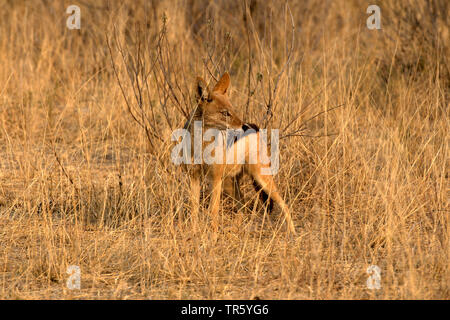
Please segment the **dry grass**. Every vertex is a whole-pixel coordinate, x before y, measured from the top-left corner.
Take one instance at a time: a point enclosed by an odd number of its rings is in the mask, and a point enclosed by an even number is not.
[[[242,1],[167,1],[152,5],[139,1],[80,1],[82,30],[67,30],[65,9],[71,1],[2,1],[0,5],[0,137],[1,141],[0,202],[0,299],[135,299],[139,298],[164,299],[249,299],[257,296],[263,299],[449,299],[449,88],[449,22],[447,1],[381,2],[382,31],[366,29],[366,9],[369,4],[363,1],[289,1],[295,28],[292,58],[286,63],[292,37],[290,14],[284,3],[250,2],[246,20]],[[276,180],[293,214],[299,237],[290,240],[278,220],[278,210],[271,216],[253,208],[254,200],[248,181],[245,187],[249,210],[235,213],[229,205],[222,207],[220,232],[214,235],[206,209],[195,222],[189,217],[189,182],[182,170],[169,162],[171,129],[181,127],[184,120],[179,108],[192,108],[187,89],[198,74],[209,80],[228,69],[232,79],[231,99],[239,115],[247,121],[282,129],[294,121],[281,135],[294,131],[315,114],[342,105],[305,123],[304,136],[282,139],[280,167]],[[152,104],[156,132],[165,140],[151,143],[144,130],[131,118],[112,68],[105,33],[112,41],[112,54],[126,96],[133,98],[132,84],[128,79],[116,44],[135,50],[138,40],[147,45],[143,60],[150,64],[158,53],[151,43],[162,29],[164,37],[163,56],[150,78],[143,105],[147,113]],[[366,289],[366,268],[374,264],[381,268],[381,290]],[[67,266],[78,265],[81,269],[81,290],[67,290]],[[166,76],[180,84],[175,93],[168,93]],[[276,94],[270,96],[281,70]],[[265,116],[269,104],[274,116]]]

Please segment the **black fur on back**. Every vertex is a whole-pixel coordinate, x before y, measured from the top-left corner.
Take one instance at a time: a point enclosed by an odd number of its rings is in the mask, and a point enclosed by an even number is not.
[[[255,130],[257,132],[259,131],[259,127],[255,124],[251,123],[245,123],[242,127],[242,128],[244,131],[244,132],[251,129]]]

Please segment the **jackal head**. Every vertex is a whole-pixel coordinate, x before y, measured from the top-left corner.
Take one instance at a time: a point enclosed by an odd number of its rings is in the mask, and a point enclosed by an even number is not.
[[[230,76],[226,71],[222,76],[212,90],[210,90],[207,84],[202,78],[198,77],[196,81],[196,98],[198,102],[198,106],[194,116],[194,120],[202,120],[204,128],[215,128],[219,130],[234,129],[243,129],[245,125],[241,119],[236,114],[233,110],[233,108],[229,100],[228,91],[230,84]]]

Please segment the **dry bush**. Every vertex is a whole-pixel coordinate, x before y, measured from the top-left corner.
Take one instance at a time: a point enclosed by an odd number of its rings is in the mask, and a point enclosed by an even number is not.
[[[81,9],[81,30],[66,29],[66,2],[43,1],[3,1],[0,5],[0,118],[1,122],[0,221],[0,297],[4,299],[75,299],[197,298],[330,299],[448,299],[449,153],[449,21],[447,1],[384,2],[381,6],[382,30],[367,30],[367,3],[359,1],[212,1],[78,1]],[[246,121],[281,130],[281,170],[275,178],[292,212],[299,235],[294,239],[287,238],[275,211],[272,216],[255,207],[255,197],[248,181],[243,186],[248,209],[237,212],[228,203],[222,208],[220,234],[213,234],[205,206],[197,223],[189,219],[189,181],[181,169],[170,162],[172,129],[180,128],[195,104],[190,86],[198,74],[213,83],[226,69],[232,76],[231,100],[238,114]],[[66,286],[68,265],[81,267],[81,290],[69,290]],[[381,290],[368,290],[366,268],[377,264],[381,270]]]

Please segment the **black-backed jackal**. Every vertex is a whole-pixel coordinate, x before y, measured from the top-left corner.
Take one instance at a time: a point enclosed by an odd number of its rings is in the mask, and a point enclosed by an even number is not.
[[[222,131],[229,130],[243,130],[254,129],[253,133],[245,135],[231,145],[237,150],[237,144],[245,143],[245,162],[231,161],[232,163],[226,161],[218,163],[192,162],[187,168],[191,174],[191,194],[192,214],[198,214],[201,188],[200,180],[202,175],[207,176],[211,184],[211,194],[209,208],[214,227],[217,228],[219,207],[222,188],[240,202],[239,180],[245,172],[253,179],[253,184],[257,190],[262,192],[263,197],[278,204],[284,214],[289,231],[295,234],[295,230],[288,207],[278,191],[271,174],[262,175],[261,170],[270,168],[270,163],[263,164],[257,155],[257,161],[249,161],[250,145],[254,148],[254,141],[259,141],[260,132],[256,126],[244,123],[233,111],[227,93],[230,83],[230,75],[225,72],[211,91],[202,78],[197,78],[196,85],[196,97],[198,104],[183,128],[191,134],[191,141],[194,141],[194,123],[201,121],[203,133],[209,129],[214,129]],[[205,148],[206,144],[202,140],[201,145],[202,152]],[[255,153],[260,154],[259,144]],[[256,140],[251,140],[252,134],[255,135]],[[224,147],[225,153],[231,148]]]

